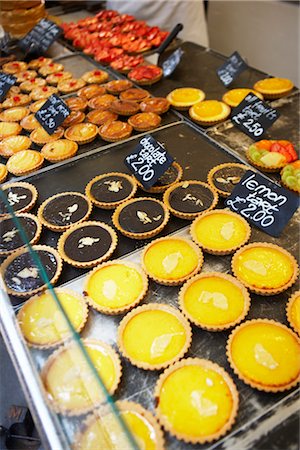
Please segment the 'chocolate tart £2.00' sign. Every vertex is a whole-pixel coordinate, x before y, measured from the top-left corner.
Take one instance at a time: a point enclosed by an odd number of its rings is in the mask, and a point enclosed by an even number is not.
[[[54,132],[69,115],[71,111],[68,107],[57,95],[53,94],[48,99],[39,110],[35,113],[35,117],[48,134],[53,134]]]
[[[242,72],[249,67],[236,50],[226,61],[222,66],[217,69],[217,73],[221,81],[226,87],[230,85],[238,76]]]

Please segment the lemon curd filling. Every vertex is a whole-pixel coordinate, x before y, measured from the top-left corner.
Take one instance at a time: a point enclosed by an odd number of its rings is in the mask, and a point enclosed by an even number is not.
[[[23,150],[19,152],[18,152],[11,157],[9,165],[13,164],[13,166],[24,170],[29,169],[36,166],[38,164],[39,164],[42,158],[41,154],[39,152],[31,150]]]
[[[287,89],[291,89],[293,86],[292,82],[288,79],[282,78],[269,78],[267,79],[261,80],[256,83],[257,87],[263,90],[270,91],[279,91]]]
[[[175,89],[171,94],[172,100],[176,102],[184,102],[188,103],[200,101],[203,95],[202,91],[198,89],[194,88],[182,88],[178,89]]]

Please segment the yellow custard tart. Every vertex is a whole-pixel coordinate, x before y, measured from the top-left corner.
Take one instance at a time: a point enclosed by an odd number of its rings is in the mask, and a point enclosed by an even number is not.
[[[35,89],[39,87],[42,87],[46,85],[46,81],[42,78],[32,78],[22,82],[20,85],[20,90],[25,93],[29,93],[33,91]]]
[[[51,74],[46,77],[46,81],[49,85],[53,85],[56,86],[61,82],[72,78],[72,73],[67,71],[62,71],[64,72],[57,72],[53,74]]]
[[[26,81],[33,78],[37,76],[37,72],[34,70],[26,70],[24,71],[18,72],[16,75],[17,79],[16,83],[21,84],[22,84],[22,82]]]
[[[93,83],[100,84],[105,83],[108,79],[109,76],[108,73],[99,69],[98,69],[91,71],[87,72],[82,75],[82,78],[86,83],[91,84],[95,84]]]
[[[52,95],[57,93],[58,91],[59,90],[55,87],[51,86],[41,86],[43,87],[38,87],[34,89],[30,92],[30,96],[32,100],[33,101],[37,101],[42,99],[46,99],[50,97]]]
[[[32,113],[34,113],[38,111],[43,105],[47,100],[48,99],[43,99],[36,101],[30,104],[29,108]]]
[[[267,99],[276,99],[286,95],[291,92],[294,86],[291,80],[284,78],[278,78],[274,77],[272,78],[268,78],[257,81],[254,85],[253,88],[260,93]]]
[[[81,123],[74,125],[66,129],[64,133],[66,139],[77,142],[80,145],[88,143],[93,141],[97,136],[98,132],[98,128],[95,124],[89,123]]]
[[[225,103],[220,101],[214,100],[208,100],[201,102],[194,105],[189,109],[189,114],[192,120],[199,124],[203,126],[211,126],[219,123],[227,119],[230,114],[231,110],[229,106]]]
[[[41,56],[41,57],[38,58],[30,61],[28,64],[28,68],[33,69],[37,69],[41,67],[46,64],[52,63],[52,59]]]
[[[208,360],[197,358],[182,359],[182,360],[167,368],[159,378],[156,385],[154,394],[157,402],[156,413],[160,422],[167,431],[177,438],[187,443],[200,444],[218,439],[231,429],[235,421],[239,403],[238,392],[232,379],[222,367]]]
[[[256,320],[247,321],[235,328],[229,337],[227,344],[227,356],[230,364],[236,374],[247,384],[254,388],[268,392],[277,392],[289,389],[297,384],[300,379],[300,341],[298,336],[292,331],[281,323],[266,319],[254,319]]]
[[[250,306],[250,297],[248,291],[238,280],[231,276],[226,274],[215,272],[207,272],[196,276],[186,282],[181,289],[179,295],[179,304],[182,311],[187,317],[192,322],[199,327],[211,331],[218,331],[230,328],[243,320],[248,313]]]
[[[84,284],[84,293],[90,305],[95,309],[105,314],[113,315],[125,312],[132,308],[142,301],[146,294],[148,287],[148,280],[146,275],[140,267],[134,264],[120,260],[114,260],[102,264],[89,273]]]
[[[11,136],[3,139],[0,143],[0,155],[6,158],[8,158],[14,154],[22,150],[25,150],[29,148],[31,144],[31,140],[26,136],[20,135],[16,136]]]
[[[19,106],[25,106],[29,104],[31,100],[30,96],[26,94],[19,94],[9,97],[6,98],[1,105],[2,108],[5,109],[14,107]]]
[[[40,152],[33,150],[27,149],[16,153],[9,158],[7,162],[7,168],[9,172],[17,176],[24,175],[37,170],[43,165],[44,160],[44,156]]]
[[[203,263],[203,256],[202,252],[192,241],[177,237],[173,237],[169,238],[161,238],[157,239],[146,246],[142,254],[142,264],[144,269],[150,278],[154,279],[157,283],[165,285],[179,285],[200,271]]]
[[[0,183],[2,183],[6,180],[8,173],[8,172],[7,168],[5,164],[0,163]]]
[[[21,120],[20,124],[24,130],[32,132],[30,131],[33,131],[35,129],[40,127],[41,125],[37,120],[34,115],[35,114],[32,114],[28,115]]]
[[[273,244],[256,242],[245,246],[238,250],[233,256],[231,265],[233,274],[247,287],[253,292],[262,295],[275,295],[284,291],[290,287],[296,281],[298,274],[298,265],[294,257],[287,251],[281,247]]]
[[[124,357],[128,358],[132,364],[145,370],[159,370],[167,367],[171,364],[180,359],[187,351],[191,344],[192,336],[192,332],[189,323],[183,315],[176,309],[168,305],[152,303],[150,304],[141,306],[133,310],[126,315],[121,322],[118,329],[118,346]]]
[[[52,62],[48,62],[45,64],[43,63],[39,69],[38,71],[41,76],[46,77],[51,74],[63,71],[64,70],[64,66],[63,65],[59,63],[55,63],[51,61]]]
[[[53,162],[61,161],[73,157],[77,153],[78,147],[77,143],[69,140],[63,139],[59,139],[59,140],[46,144],[42,147],[41,152],[46,160]]]
[[[15,136],[20,134],[22,130],[22,128],[18,123],[14,122],[0,122],[0,139],[3,139],[11,136]]]
[[[287,314],[287,319],[292,328],[300,335],[300,291],[296,291],[290,298],[288,302],[286,310]]]
[[[170,104],[176,109],[181,110],[187,110],[193,105],[202,101],[205,99],[205,93],[201,90],[196,88],[192,88],[186,87],[188,88],[179,88],[172,91],[167,95],[167,99]]]
[[[18,72],[25,71],[27,68],[27,63],[20,61],[11,61],[13,62],[9,62],[3,65],[2,70],[4,72],[10,74],[17,74]]]
[[[0,112],[0,121],[13,122],[20,122],[23,118],[29,114],[29,110],[25,107],[15,107],[4,110],[1,114]]]
[[[213,211],[205,212],[195,219],[191,226],[190,230],[192,238],[205,252],[220,255],[226,255],[232,253],[247,242],[249,240],[251,232],[251,228],[245,219],[238,214],[227,210],[218,209]]]
[[[229,106],[233,108],[238,106],[245,98],[250,93],[254,94],[259,98],[263,100],[263,95],[257,91],[247,88],[235,88],[237,89],[232,89],[228,91],[223,95],[222,100],[225,103]]]
[[[101,411],[96,411],[87,418],[81,431],[76,434],[73,446],[74,450],[95,450],[96,448],[103,449],[108,448],[111,450],[122,450],[132,448],[132,443],[127,433],[125,433],[123,428],[115,413],[110,407],[105,414],[102,407]],[[137,403],[125,401],[118,401],[115,405],[123,421],[140,449],[149,450],[164,450],[164,440],[162,430],[156,419],[152,414]]]
[[[41,375],[45,390],[50,404],[55,411],[71,416],[80,415],[89,411],[100,405],[105,400],[104,393],[99,381],[80,347],[75,341],[67,345],[62,346],[50,356],[42,370]],[[98,375],[104,384],[109,394],[112,395],[116,390],[121,378],[121,365],[119,357],[113,348],[101,341],[92,339],[83,339],[82,343]]]
[[[30,135],[30,139],[36,144],[39,146],[42,146],[48,143],[53,142],[59,139],[63,136],[64,132],[64,131],[62,127],[58,127],[51,135],[47,133],[47,132],[44,128],[40,126],[32,131]]]
[[[73,333],[61,309],[61,306],[76,332],[80,332],[85,325],[88,315],[88,308],[86,303],[82,296],[71,290],[55,288],[53,292],[48,290],[29,299],[21,308],[17,316],[20,327],[24,337],[29,345],[38,348],[49,348],[57,345],[68,338],[72,337]]]

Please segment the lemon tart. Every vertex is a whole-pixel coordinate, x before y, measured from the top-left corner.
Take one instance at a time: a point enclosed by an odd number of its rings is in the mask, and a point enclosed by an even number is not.
[[[128,358],[132,364],[145,370],[159,370],[167,367],[184,356],[191,344],[192,332],[189,323],[181,313],[176,309],[168,305],[152,303],[150,304],[141,306],[129,312],[122,320],[118,329],[118,346],[124,357]]]
[[[90,71],[85,73],[82,75],[82,79],[86,82],[90,84],[98,83],[99,84],[105,83],[108,79],[109,76],[107,72],[98,69],[96,70]]]
[[[26,81],[33,78],[37,76],[37,72],[34,70],[26,70],[24,71],[18,72],[16,75],[17,80],[16,83],[21,84],[22,84],[22,82]]]
[[[235,163],[224,163],[214,167],[208,172],[207,179],[209,185],[216,190],[219,195],[226,198],[226,197],[230,196],[232,192],[236,186],[240,181],[245,174],[247,170],[251,170],[253,169],[243,164]]]
[[[90,305],[95,309],[105,314],[113,315],[125,312],[132,308],[142,301],[146,294],[148,287],[148,280],[146,275],[140,267],[134,264],[120,260],[114,260],[102,264],[91,271],[87,277],[84,284],[84,293]]]
[[[143,268],[150,277],[160,284],[167,285],[179,285],[200,271],[203,263],[203,255],[201,250],[192,241],[182,238],[172,237],[170,238],[161,238],[157,239],[146,246],[142,254],[142,260]]]
[[[287,319],[292,328],[300,335],[300,291],[296,291],[290,298],[288,302],[286,310],[287,314]]]
[[[11,136],[3,139],[0,143],[0,155],[6,158],[8,158],[19,151],[28,149],[29,148],[31,144],[31,140],[26,136],[20,135],[16,135],[18,136]]]
[[[222,367],[208,360],[197,358],[188,358],[180,361],[165,370],[158,380],[156,385],[154,394],[157,402],[156,413],[160,422],[166,430],[178,439],[195,444],[201,444],[219,439],[231,429],[236,418],[239,402],[237,389],[232,379]]]
[[[77,142],[79,145],[86,144],[93,141],[97,136],[98,132],[98,128],[95,124],[89,123],[80,123],[75,125],[74,125],[66,129],[64,133],[66,139],[68,139]]]
[[[167,95],[167,99],[170,104],[176,109],[183,110],[187,110],[193,105],[202,101],[205,99],[205,93],[201,90],[196,88],[192,88],[186,87],[188,88],[179,88],[172,91]]]
[[[247,95],[251,93],[256,95],[259,99],[263,100],[263,95],[257,91],[247,88],[235,88],[237,89],[232,89],[228,91],[223,95],[222,100],[225,103],[229,106],[233,108],[238,106],[245,98]]]
[[[17,176],[24,175],[30,173],[39,169],[43,164],[44,160],[44,156],[40,152],[33,150],[27,149],[16,153],[9,158],[7,162],[7,168],[9,172]]]
[[[0,139],[3,139],[11,136],[15,136],[20,134],[22,130],[22,128],[18,123],[14,122],[0,122]]]
[[[29,115],[28,115],[21,120],[20,124],[24,130],[31,132],[32,131],[35,129],[40,127],[41,125],[37,120],[34,115],[35,114],[31,114]]]
[[[39,146],[42,146],[50,142],[53,142],[59,139],[63,136],[64,132],[63,127],[58,127],[50,136],[44,128],[40,126],[32,131],[30,135],[30,139],[36,144]]]
[[[0,183],[2,183],[6,180],[8,173],[8,172],[7,168],[5,164],[0,163]]]
[[[231,108],[225,103],[220,101],[214,100],[206,100],[196,104],[192,106],[189,110],[189,115],[192,120],[199,124],[203,126],[211,126],[219,123],[227,119],[231,112]]]
[[[0,121],[13,122],[20,122],[23,118],[29,114],[28,108],[24,107],[14,107],[5,110],[1,113],[0,114]]]
[[[275,295],[284,291],[290,287],[296,281],[298,274],[298,266],[294,257],[287,251],[279,246],[273,244],[256,242],[245,246],[238,250],[234,255],[231,262],[233,274],[247,287],[253,292],[262,295]]]
[[[73,332],[64,315],[66,315],[74,330],[79,333],[85,325],[88,315],[88,308],[86,303],[82,296],[71,290],[55,288],[53,292],[49,290],[30,298],[22,307],[18,313],[18,321],[23,335],[29,345],[38,348],[49,348],[59,344],[68,338],[73,336]]]
[[[36,188],[32,184],[24,182],[17,182],[13,183],[5,184],[2,188],[3,193],[5,197],[5,201],[3,197],[0,200],[0,217],[6,217],[10,216],[10,211],[8,208],[8,204],[15,213],[27,212],[33,208],[37,200],[38,194]]]
[[[21,228],[25,232],[26,236],[28,242],[32,245],[37,243],[41,235],[42,227],[37,218],[34,214],[22,213],[16,215],[18,222],[18,227],[16,224],[14,217],[6,217],[0,220],[0,256],[8,256],[19,248],[26,247],[26,243],[23,238],[23,234],[20,233]]]
[[[101,341],[89,339],[83,339],[82,343],[89,358],[89,363],[83,352],[77,343],[73,342],[60,348],[50,356],[42,370],[41,375],[45,390],[50,404],[55,411],[72,416],[83,414],[93,409],[105,400],[103,389],[100,383],[99,377],[110,395],[116,391],[121,378],[121,365],[120,360],[116,352],[108,345]],[[95,374],[90,364],[94,366],[99,378]]]
[[[235,328],[229,337],[227,345],[227,356],[230,364],[236,374],[247,384],[254,388],[268,392],[275,392],[287,390],[296,385],[300,379],[300,341],[296,334],[284,325],[278,322],[266,319],[254,319],[256,320],[247,321]]]
[[[78,144],[72,141],[64,139],[59,139],[59,140],[46,144],[42,147],[41,152],[45,159],[51,162],[55,162],[64,160],[72,157],[76,155],[78,148]]]
[[[276,99],[286,95],[291,92],[294,86],[291,80],[283,78],[278,78],[274,77],[272,78],[268,78],[257,81],[254,85],[253,88],[260,93],[267,99]]]

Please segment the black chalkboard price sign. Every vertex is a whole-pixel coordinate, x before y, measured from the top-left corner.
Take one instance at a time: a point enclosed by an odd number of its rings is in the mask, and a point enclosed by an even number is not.
[[[222,66],[217,69],[217,73],[221,81],[226,87],[230,85],[238,76],[242,72],[249,67],[236,50],[226,61]]]
[[[47,19],[42,19],[24,38],[20,40],[18,44],[21,50],[27,53],[37,53],[42,54],[46,52],[51,45],[63,32],[63,30],[53,22]]]
[[[231,119],[232,123],[238,128],[254,140],[261,140],[264,133],[278,118],[280,114],[276,109],[270,107],[270,105],[260,99],[254,94],[250,93],[245,98],[237,107],[233,109]]]
[[[173,52],[163,63],[162,66],[164,77],[167,77],[171,75],[174,71],[180,62],[183,52],[181,48],[179,48]]]
[[[68,107],[57,95],[53,94],[48,99],[40,109],[35,113],[35,117],[41,125],[51,136],[54,132],[69,115],[71,111]]]
[[[12,75],[1,72],[0,73],[0,101],[1,103],[4,99],[9,90],[16,82],[16,77]]]
[[[140,141],[132,153],[125,158],[124,162],[133,174],[142,184],[147,189],[153,186],[160,176],[169,168],[173,161],[173,157],[165,150],[163,146],[159,143],[150,135],[145,135]]]
[[[238,213],[248,221],[262,230],[271,236],[278,237],[283,229],[299,206],[299,199],[297,195],[278,185],[272,182],[265,177],[250,170],[245,173],[243,177],[234,189],[229,197],[225,200],[225,204],[233,211]]]

